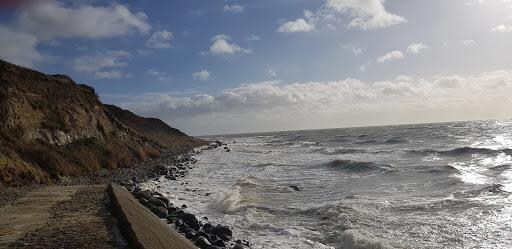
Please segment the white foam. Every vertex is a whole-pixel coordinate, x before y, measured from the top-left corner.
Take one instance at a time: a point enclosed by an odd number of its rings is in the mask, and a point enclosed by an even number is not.
[[[216,208],[224,213],[235,213],[240,210],[240,203],[242,199],[242,196],[240,192],[241,191],[241,187],[239,186],[235,186],[235,187],[226,191],[225,191],[221,194],[221,198],[214,204]]]
[[[383,242],[377,239],[370,235],[361,232],[357,230],[347,230],[342,233],[339,243],[335,248],[344,249],[387,249],[391,247],[386,246]]]

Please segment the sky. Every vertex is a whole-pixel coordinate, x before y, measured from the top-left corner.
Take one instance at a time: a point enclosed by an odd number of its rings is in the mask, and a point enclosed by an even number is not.
[[[93,86],[103,102],[120,106],[143,116],[160,118],[172,126],[194,135],[344,127],[501,118],[512,118],[512,0],[270,0],[213,0],[121,1],[83,0],[74,1],[54,0],[0,0],[0,59],[51,74],[67,74],[76,81]]]

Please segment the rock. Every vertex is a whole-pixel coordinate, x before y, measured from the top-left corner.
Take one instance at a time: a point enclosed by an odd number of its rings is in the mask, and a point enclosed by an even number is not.
[[[157,207],[153,210],[152,210],[158,217],[163,219],[167,218],[168,214],[168,212],[166,208],[160,206],[158,207]]]
[[[156,197],[156,199],[160,200],[165,203],[166,207],[168,208],[172,205],[169,199],[163,196],[158,196],[160,197]]]
[[[200,231],[196,233],[195,236],[196,239],[201,236],[206,238],[207,239],[209,240],[207,241],[212,241],[212,240],[209,234],[204,231]]]
[[[190,240],[194,240],[192,239],[196,238],[195,233],[191,230],[190,230],[185,233],[185,237]]]
[[[203,225],[203,230],[208,233],[212,233],[213,231],[213,226],[209,223],[207,223]]]
[[[301,191],[301,190],[298,186],[294,185],[291,185],[288,187],[296,191]]]
[[[212,245],[212,246],[207,247],[206,249],[222,249],[226,247],[221,247]]]
[[[218,226],[214,227],[212,231],[213,233],[214,234],[218,236],[223,240],[225,240],[227,241],[231,239],[232,235],[232,231],[227,226],[217,225]]]
[[[200,248],[205,249],[212,245],[211,244],[205,237],[200,236],[196,239],[195,244],[195,245],[199,247]]]
[[[187,208],[187,206],[188,205],[184,204],[183,203],[182,208]]]
[[[180,215],[180,217],[183,221],[186,224],[191,228],[197,231],[200,230],[201,226],[201,225],[195,216],[195,215],[188,213],[184,213]]]
[[[151,194],[147,191],[139,191],[141,192],[137,192],[134,194],[136,198],[140,200],[141,199],[143,198],[147,200],[153,199],[152,198]]]
[[[244,249],[245,247],[241,244],[237,244],[231,249]]]
[[[220,247],[226,247],[226,245],[224,241],[219,239],[215,241],[212,243],[212,245]]]
[[[153,198],[149,200],[150,203],[158,207],[164,207],[166,210],[168,207],[167,203],[166,203],[160,199],[156,198]]]

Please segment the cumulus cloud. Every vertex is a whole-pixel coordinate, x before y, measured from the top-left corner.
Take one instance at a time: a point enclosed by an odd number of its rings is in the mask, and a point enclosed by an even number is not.
[[[402,59],[405,57],[403,53],[399,50],[395,50],[390,52],[389,52],[382,56],[377,59],[377,60],[379,63],[383,63],[387,61],[394,60]]]
[[[361,48],[351,44],[340,44],[341,48],[351,50],[351,52],[355,55],[359,55],[363,53],[363,49],[361,49]]]
[[[204,70],[197,72],[193,73],[193,75],[192,75],[195,80],[203,81],[207,81],[210,77],[210,72],[206,70]]]
[[[12,30],[6,27],[0,25],[0,58],[7,61],[20,65],[30,67],[32,66],[33,62],[40,61],[44,58],[37,50],[36,47],[38,43],[38,39],[34,36],[30,34],[25,33]]]
[[[248,124],[252,129],[304,128],[319,128],[345,125],[346,120],[362,122],[358,125],[368,125],[372,122],[389,122],[406,114],[403,122],[412,120],[433,121],[428,118],[447,117],[457,119],[469,118],[468,113],[459,111],[471,107],[475,108],[471,115],[479,111],[476,109],[485,107],[482,113],[491,113],[498,108],[506,111],[512,102],[512,71],[498,70],[471,76],[450,75],[434,77],[430,79],[415,78],[402,75],[393,80],[369,82],[349,78],[336,81],[295,83],[287,84],[277,81],[241,85],[235,88],[227,89],[216,95],[206,94],[194,94],[187,96],[162,93],[154,93],[128,97],[116,102],[142,115],[154,116],[182,124],[186,128],[197,123],[196,129],[205,131],[214,128],[234,132]],[[306,122],[304,127],[290,127],[296,121]],[[281,122],[285,126],[281,127],[272,126]],[[374,120],[376,114],[384,119]],[[432,115],[426,119],[427,112]],[[242,123],[232,124],[237,120]]]
[[[242,12],[244,9],[244,7],[240,5],[235,4],[231,5],[228,4],[223,7],[223,11],[225,12],[229,12],[235,14]]]
[[[56,0],[32,1],[18,1],[13,7],[20,8],[11,24],[7,26],[0,26],[0,57],[11,62],[26,66],[31,66],[36,62],[42,61],[44,56],[37,49],[38,45],[44,42],[48,44],[58,44],[58,39],[74,38],[91,39],[101,39],[137,33],[144,33],[150,30],[151,26],[147,23],[147,16],[142,12],[132,12],[127,6],[120,4],[114,4],[110,6],[96,6],[84,4],[66,5]]]
[[[467,47],[476,45],[476,41],[474,40],[462,40],[458,42],[460,43],[460,44]]]
[[[301,18],[298,19],[294,21],[289,21],[284,23],[279,27],[277,31],[283,33],[289,33],[306,32],[310,32],[315,30],[315,28],[314,24],[309,23],[305,20]]]
[[[143,33],[149,31],[151,27],[147,22],[147,16],[142,12],[133,13],[127,6],[120,4],[116,4],[106,7],[101,6],[83,5],[76,7],[69,7],[57,1],[51,0],[46,1],[35,1],[24,8],[15,22],[15,26],[20,30],[34,34],[41,39],[48,40],[55,38],[87,38],[91,39],[108,38],[139,32]]]
[[[110,79],[121,78],[125,76],[125,74],[118,70],[111,70],[115,68],[120,68],[126,66],[128,62],[124,61],[132,55],[126,51],[120,50],[108,50],[106,51],[98,52],[93,55],[86,55],[78,57],[73,60],[73,67],[75,71],[79,72],[92,73],[96,78],[103,79]]]
[[[512,25],[499,25],[491,29],[492,32],[496,32],[505,33],[512,32]]]
[[[171,40],[173,39],[173,35],[171,32],[164,30],[160,30],[162,31],[157,31],[154,33],[152,35],[146,42],[146,46],[152,48],[170,48],[171,46]]]
[[[120,71],[114,70],[110,71],[98,71],[94,73],[95,77],[99,79],[117,79],[125,77],[124,73]]]
[[[340,24],[345,24],[346,27],[368,30],[383,28],[399,24],[407,21],[404,17],[388,12],[384,6],[385,0],[326,0],[320,8],[314,12],[308,10],[304,11],[304,18],[299,18],[294,21],[287,21],[278,28],[278,32],[285,32],[289,30],[287,33],[298,32],[310,32],[321,26],[331,30]]]
[[[388,12],[384,6],[385,0],[327,0],[324,6],[328,9],[350,16],[351,20],[349,24],[349,27],[359,28],[364,30],[382,28],[392,26],[406,21],[406,19],[400,16]]]
[[[421,53],[421,51],[428,48],[428,46],[422,43],[412,43],[414,44],[410,44],[407,48],[407,52],[411,54],[417,54]]]
[[[251,53],[251,50],[242,48],[236,44],[234,43],[230,43],[231,38],[229,36],[223,35],[216,35],[212,40],[212,44],[209,50],[209,53],[213,55],[232,55],[238,53]]]
[[[257,41],[261,40],[261,37],[258,36],[254,34],[249,34],[251,35],[246,36],[245,40],[248,41]]]

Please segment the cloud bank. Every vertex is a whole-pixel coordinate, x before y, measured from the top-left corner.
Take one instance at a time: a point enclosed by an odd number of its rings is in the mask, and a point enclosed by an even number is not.
[[[279,124],[290,124],[298,120],[306,123],[300,127],[291,126],[286,129],[301,128],[314,128],[337,127],[353,124],[366,125],[385,122],[401,121],[392,118],[401,113],[410,112],[413,117],[409,122],[416,120],[430,120],[434,118],[461,119],[468,118],[459,110],[471,107],[477,108],[470,115],[480,115],[477,109],[485,109],[487,115],[496,113],[501,107],[511,105],[512,98],[512,71],[500,70],[467,77],[455,75],[439,76],[429,79],[413,78],[402,75],[393,80],[387,81],[366,82],[350,78],[344,80],[325,82],[313,82],[286,84],[276,81],[249,84],[230,89],[226,89],[219,95],[199,94],[188,96],[154,93],[131,97],[119,100],[120,105],[142,115],[158,117],[176,124],[183,124],[184,128],[195,133],[216,133],[224,130],[232,132],[248,130],[279,129]],[[381,119],[366,123],[376,114],[382,115]],[[321,120],[330,120],[326,123],[314,123],[313,116]],[[187,125],[203,122],[201,126],[191,127]],[[421,112],[433,114],[430,116],[418,116]]]

